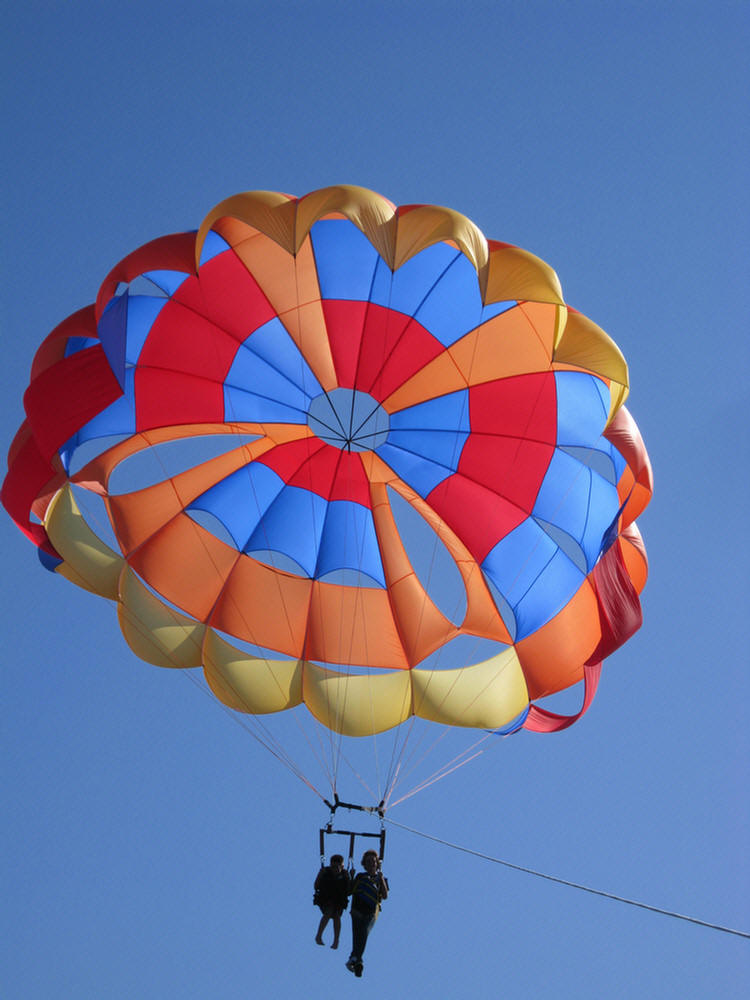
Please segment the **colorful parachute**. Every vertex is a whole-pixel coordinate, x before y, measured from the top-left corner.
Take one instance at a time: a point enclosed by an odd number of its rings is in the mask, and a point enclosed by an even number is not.
[[[296,198],[273,192],[242,193],[217,205],[197,231],[156,238],[124,259],[104,280],[96,302],[66,319],[40,346],[24,401],[27,417],[12,445],[1,500],[39,550],[45,566],[117,604],[120,626],[132,650],[152,664],[202,668],[215,695],[234,709],[259,715],[303,705],[331,731],[354,736],[382,732],[414,716],[461,727],[555,729],[570,723],[530,702],[586,679],[585,708],[592,697],[602,660],[637,630],[648,563],[635,520],[651,498],[651,470],[638,429],[623,405],[628,383],[626,363],[612,339],[564,302],[556,274],[541,260],[511,245],[488,241],[474,224],[454,211],[430,206],[396,207],[372,191],[340,185]],[[101,497],[119,552],[83,517],[76,496]],[[209,449],[171,469],[168,456],[199,444]],[[480,657],[454,654],[461,638],[476,640]],[[146,481],[139,460],[154,456],[156,471]]]

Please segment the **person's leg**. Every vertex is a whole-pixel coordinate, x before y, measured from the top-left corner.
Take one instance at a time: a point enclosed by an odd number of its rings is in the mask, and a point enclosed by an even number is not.
[[[332,949],[338,949],[341,926],[341,911],[339,910],[334,911],[332,919],[333,923],[333,931],[334,933],[333,942],[331,946]]]
[[[316,935],[315,940],[318,945],[323,945],[322,934],[329,921],[329,912],[324,911],[319,924],[318,930]]]

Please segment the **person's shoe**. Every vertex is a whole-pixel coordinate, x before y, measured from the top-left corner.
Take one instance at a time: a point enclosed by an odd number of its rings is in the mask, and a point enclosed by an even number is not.
[[[357,964],[351,956],[346,963],[346,967],[350,972],[354,972],[356,975],[356,970]]]
[[[363,973],[363,963],[359,962],[355,964],[354,971],[356,977],[361,977]]]

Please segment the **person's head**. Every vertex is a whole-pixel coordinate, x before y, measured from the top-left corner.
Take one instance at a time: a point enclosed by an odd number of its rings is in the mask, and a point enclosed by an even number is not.
[[[334,870],[339,871],[343,869],[344,861],[343,856],[339,854],[333,854],[330,859],[330,865]]]
[[[378,853],[374,850],[367,850],[362,857],[361,862],[365,870],[369,873],[374,873],[378,867]]]

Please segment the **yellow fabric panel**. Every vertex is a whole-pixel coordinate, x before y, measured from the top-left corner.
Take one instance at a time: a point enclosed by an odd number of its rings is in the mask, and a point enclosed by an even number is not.
[[[179,514],[129,555],[128,561],[133,568],[154,590],[168,601],[200,621],[206,621],[233,567],[240,557],[238,552],[218,539],[184,514]]]
[[[205,626],[186,616],[180,614],[151,593],[126,564],[121,574],[119,592],[118,617],[122,633],[133,652],[142,659],[157,666],[182,668],[201,666],[201,650]]]
[[[596,647],[601,637],[597,600],[592,586],[586,578],[576,594],[554,618],[535,632],[518,642],[515,647],[526,679],[530,699],[535,699],[561,690],[581,680],[583,676],[583,665]]]
[[[271,191],[253,191],[238,194],[225,199],[209,212],[203,221],[196,236],[196,270],[198,270],[203,243],[209,231],[217,220],[225,218],[233,218],[264,233],[290,253],[294,252],[294,222],[296,211],[296,199],[288,195]]]
[[[523,711],[529,700],[523,673],[515,650],[511,646],[487,661],[469,667],[442,671],[412,670],[414,715],[447,725],[477,728],[498,728],[504,726]]]
[[[555,369],[568,365],[576,369],[589,371],[610,381],[611,404],[608,423],[627,397],[629,381],[628,367],[624,357],[614,341],[599,327],[588,318],[577,312],[568,311],[567,321],[561,339],[554,352]]]
[[[208,623],[220,631],[289,656],[300,658],[303,654],[312,580],[277,571],[243,553],[236,561],[217,599]]]
[[[252,714],[266,714],[280,711],[299,705],[302,699],[302,665],[298,660],[280,661],[254,658],[230,645],[209,628],[206,632],[203,652],[204,672],[208,684],[215,695],[232,709]]]
[[[334,664],[352,664],[390,669],[406,669],[410,665],[394,618],[387,590],[376,588],[360,588],[315,581],[312,588],[308,625],[304,654],[305,659]]]
[[[367,736],[393,728],[411,716],[411,671],[401,671],[371,675],[346,675],[306,662],[304,666],[303,681],[304,701],[311,713],[323,724],[334,731],[347,736]]]
[[[50,504],[44,522],[50,541],[64,562],[56,571],[80,587],[96,594],[113,600],[117,600],[119,575],[124,563],[122,557],[103,542],[98,537],[89,527],[81,513],[70,488],[67,484],[57,494]]]
[[[350,185],[338,185],[311,192],[300,199],[297,206],[295,242],[297,249],[301,246],[315,222],[326,216],[337,214],[347,218],[362,231],[385,261],[393,268],[395,245],[395,206],[386,198],[366,188]]]
[[[563,305],[562,289],[556,272],[540,258],[529,252],[513,246],[504,246],[489,240],[490,253],[484,281],[484,302],[496,302],[510,300],[520,300],[540,302],[548,302]]]
[[[428,205],[420,205],[399,210],[396,234],[396,249],[393,269],[395,270],[421,250],[439,241],[448,241],[454,243],[471,262],[477,271],[485,267],[489,259],[489,250],[486,238],[479,228],[465,216],[451,209]]]

